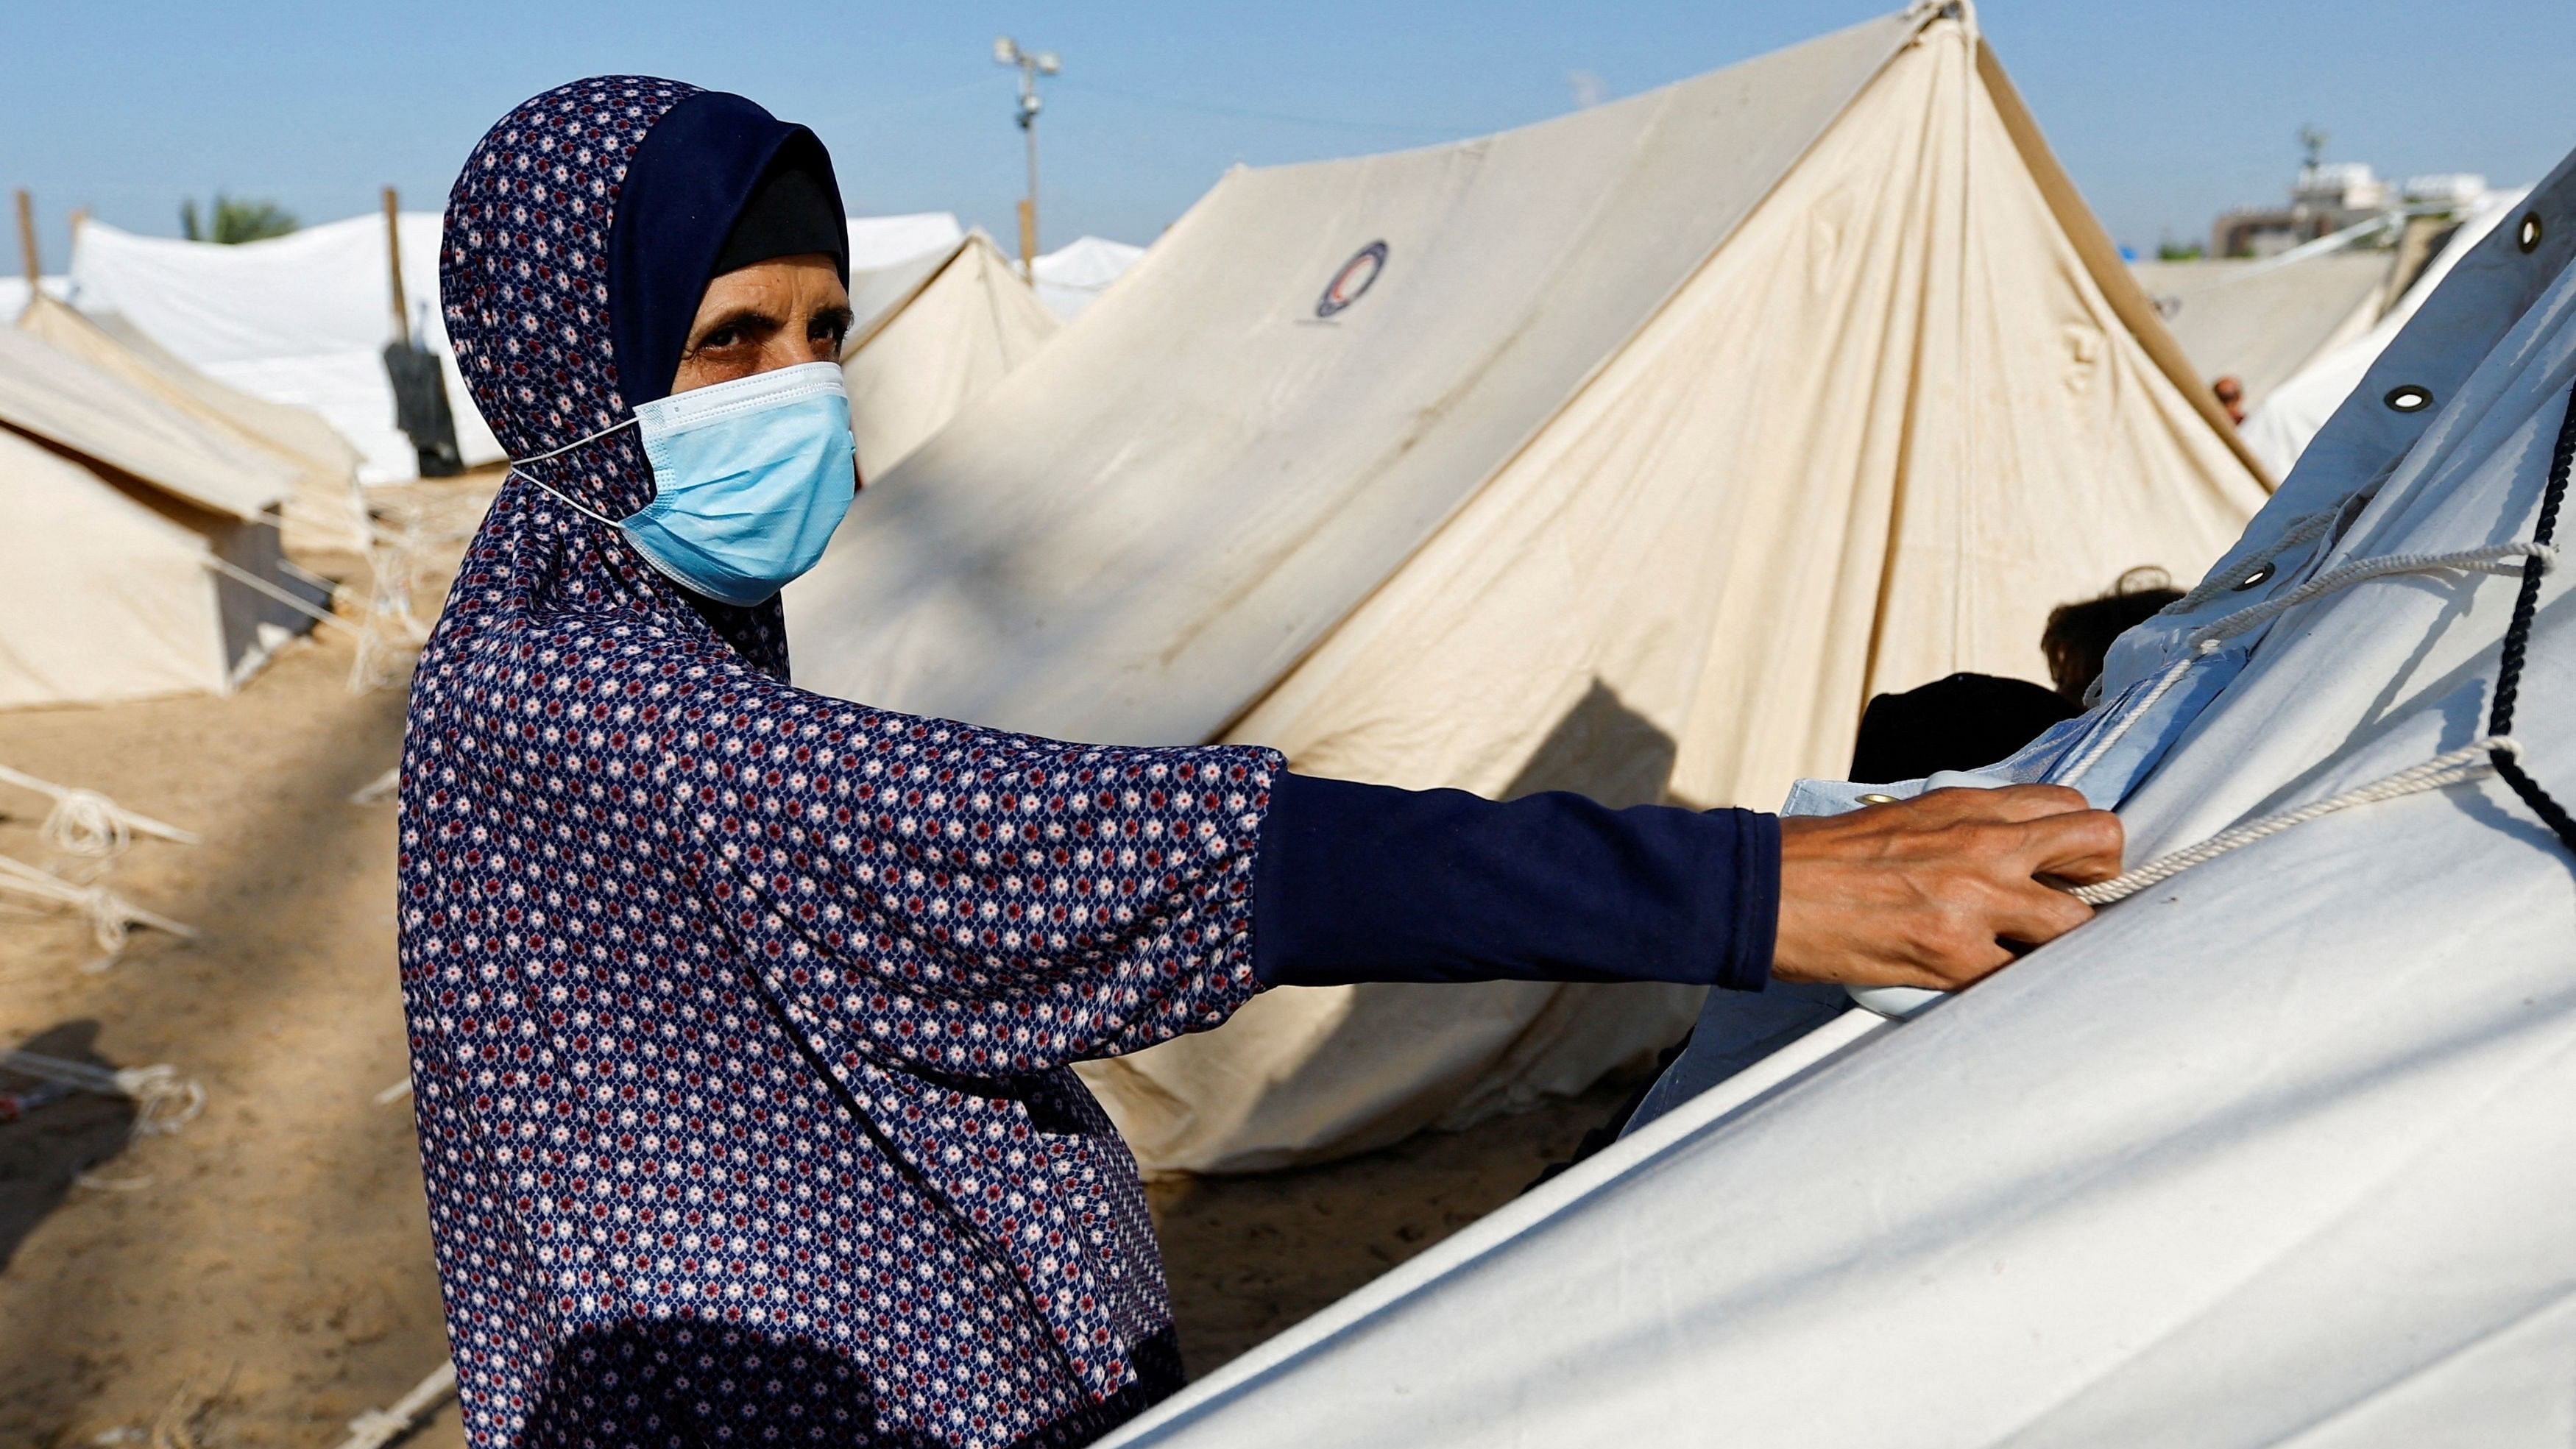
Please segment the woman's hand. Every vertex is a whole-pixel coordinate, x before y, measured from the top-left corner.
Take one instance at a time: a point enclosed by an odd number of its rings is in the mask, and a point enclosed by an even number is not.
[[[1779,920],[1772,972],[1777,979],[1948,990],[1967,985],[2091,918],[2091,908],[2041,878],[2077,885],[2107,880],[2119,873],[2124,833],[2116,815],[2091,809],[2079,792],[2058,786],[2025,785],[1991,789],[1948,789],[1830,817],[1783,817]]]

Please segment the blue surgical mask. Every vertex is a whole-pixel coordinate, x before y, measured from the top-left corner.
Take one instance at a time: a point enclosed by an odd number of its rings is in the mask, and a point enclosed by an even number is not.
[[[638,428],[657,488],[653,501],[625,519],[608,519],[522,471],[518,473],[563,502],[618,529],[656,569],[696,593],[744,607],[766,601],[816,563],[854,499],[854,448],[845,383],[836,363],[819,362],[774,370],[638,405],[631,419],[524,462],[535,463],[631,425]]]

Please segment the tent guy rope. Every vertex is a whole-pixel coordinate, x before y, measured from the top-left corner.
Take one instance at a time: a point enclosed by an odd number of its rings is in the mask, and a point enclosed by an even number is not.
[[[51,782],[0,764],[0,781],[53,799],[56,803],[41,828],[41,837],[48,846],[66,855],[107,859],[123,853],[136,833],[184,844],[202,843],[200,835],[120,806],[100,792]]]
[[[112,1068],[15,1050],[0,1050],[0,1068],[72,1089],[128,1099],[136,1105],[136,1116],[129,1130],[134,1137],[174,1134],[201,1113],[206,1095],[198,1081],[180,1078],[175,1067],[164,1063],[144,1067]]]
[[[2572,388],[2530,540],[2458,552],[2402,554],[2348,561],[2275,598],[2223,616],[2193,635],[2192,652],[2175,661],[2129,718],[2138,718],[2199,659],[2214,655],[2225,640],[2327,593],[2367,580],[2434,571],[2504,572],[2517,559],[2519,584],[2514,610],[2501,642],[2499,669],[2486,736],[2460,748],[2323,800],[2264,816],[2126,872],[2113,879],[2069,892],[2090,905],[2106,905],[2253,842],[2341,810],[2493,776],[2501,777],[2571,852],[2576,852],[2576,819],[2520,766],[2520,747],[2510,734],[2542,580],[2558,558],[2553,532],[2576,461],[2576,388]],[[2115,730],[2085,753],[2068,777],[2079,776],[2104,755],[2124,730]],[[2327,511],[2292,528],[2312,539],[2323,530],[2314,523]],[[2189,597],[2205,599],[2215,594],[2207,581]]]
[[[89,916],[95,939],[108,957],[87,969],[102,970],[113,964],[135,926],[146,926],[189,940],[200,935],[194,927],[135,905],[101,885],[82,885],[10,857],[0,856],[0,892],[14,893],[77,909]]]

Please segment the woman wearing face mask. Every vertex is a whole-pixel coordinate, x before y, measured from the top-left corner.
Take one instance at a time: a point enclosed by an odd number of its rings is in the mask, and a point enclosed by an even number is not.
[[[1654,807],[1613,812],[1565,795],[1509,803],[1301,778],[1260,747],[1117,748],[1057,742],[897,714],[792,688],[776,591],[818,557],[857,485],[837,350],[850,323],[841,203],[822,145],[743,98],[621,76],[573,83],[517,107],[475,147],[449,202],[441,267],[446,323],[478,408],[519,461],[473,543],[415,677],[402,777],[401,960],[431,1217],[468,1435],[473,1444],[1081,1444],[1178,1386],[1181,1366],[1135,1165],[1068,1065],[1214,1026],[1265,986],[1370,980],[1653,979],[1756,989],[1769,977],[1955,987],[2082,920],[2084,908],[2032,879],[2115,874],[2118,826],[2065,791],[1948,792],[1823,823]]]

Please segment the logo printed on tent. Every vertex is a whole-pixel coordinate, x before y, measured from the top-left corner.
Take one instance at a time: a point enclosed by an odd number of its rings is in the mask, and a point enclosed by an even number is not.
[[[1315,308],[1315,315],[1320,319],[1328,319],[1348,308],[1370,289],[1384,268],[1388,253],[1388,243],[1379,239],[1362,248],[1343,264],[1321,296]]]

